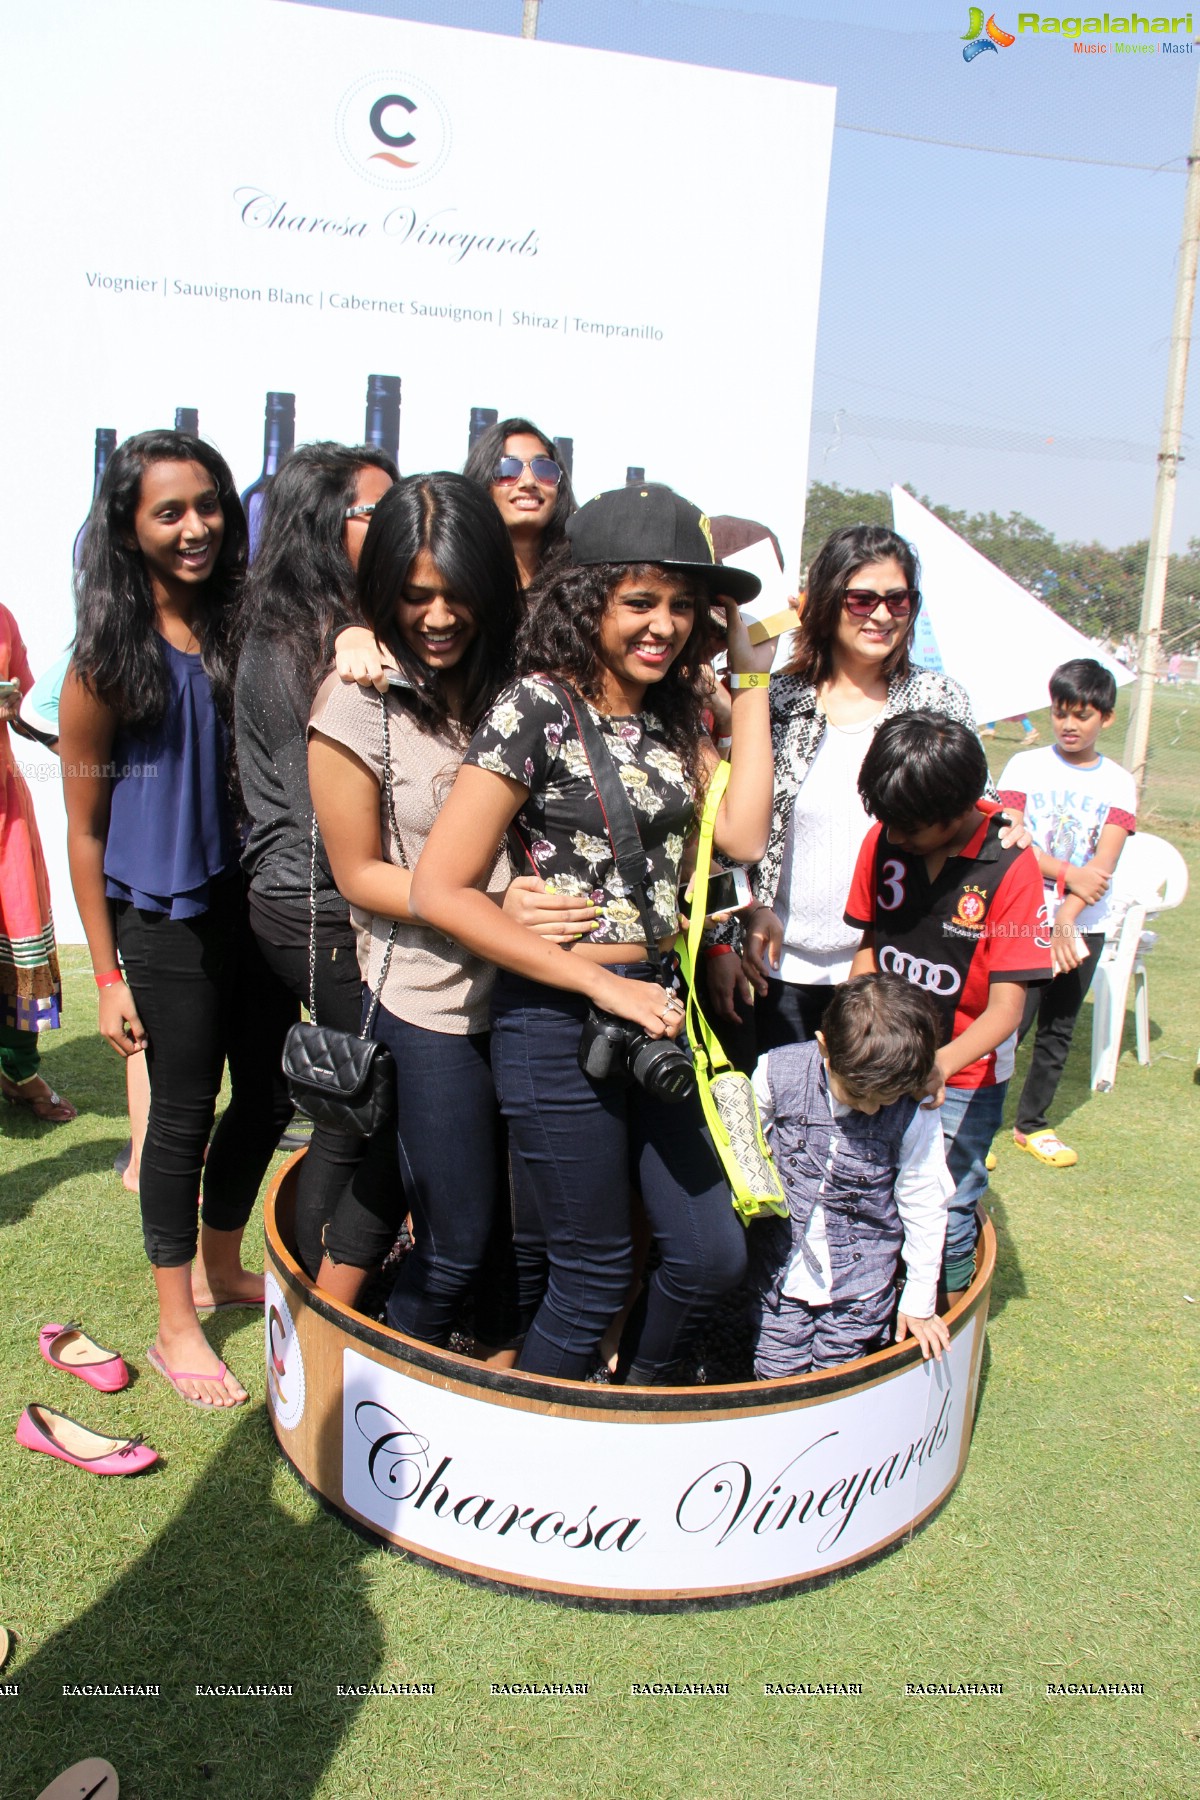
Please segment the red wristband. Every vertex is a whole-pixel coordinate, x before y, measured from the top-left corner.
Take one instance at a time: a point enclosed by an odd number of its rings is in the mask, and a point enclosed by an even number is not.
[[[118,967],[102,975],[97,973],[94,978],[98,989],[104,989],[122,983],[125,979],[122,971]]]
[[[1057,897],[1060,901],[1065,897],[1066,887],[1066,876],[1068,864],[1064,861],[1059,861],[1055,884]]]
[[[705,958],[711,958],[725,954],[737,954],[732,945],[721,943],[717,943],[704,946],[703,953]]]

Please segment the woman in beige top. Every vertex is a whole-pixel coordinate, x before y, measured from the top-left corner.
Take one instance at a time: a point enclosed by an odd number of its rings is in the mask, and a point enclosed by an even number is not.
[[[409,908],[410,874],[471,737],[510,667],[519,603],[515,564],[507,532],[486,494],[459,475],[438,473],[401,480],[377,501],[358,565],[358,599],[366,624],[397,665],[385,694],[331,676],[317,693],[309,728],[309,779],[316,816],[335,882],[365,924],[363,982],[380,995],[370,1034],[387,1045],[396,1063],[400,1165],[416,1240],[388,1303],[388,1323],[416,1338],[444,1346],[484,1263],[491,1238],[501,1245],[510,1231],[506,1156],[489,1061],[488,1010],[493,971],[481,958],[415,920]],[[378,1224],[350,1191],[327,1224],[319,1286],[351,1302],[373,1257]],[[530,897],[559,933],[584,931],[595,909],[566,897]],[[486,1293],[476,1300],[476,1334],[494,1344],[508,1336]],[[499,833],[485,888],[499,900],[512,881],[508,857]]]

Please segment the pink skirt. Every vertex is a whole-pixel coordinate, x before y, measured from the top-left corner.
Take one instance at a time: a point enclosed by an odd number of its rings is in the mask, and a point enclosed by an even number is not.
[[[49,883],[29,789],[13,760],[7,725],[0,724],[0,1024],[7,1028],[34,1032],[57,1027],[61,1021],[61,983],[50,904]]]

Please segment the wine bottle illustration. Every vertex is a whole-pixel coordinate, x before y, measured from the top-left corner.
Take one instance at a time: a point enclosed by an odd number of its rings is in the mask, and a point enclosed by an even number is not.
[[[574,441],[571,436],[554,437],[553,441],[556,458],[570,480],[573,475],[573,459]]]
[[[198,409],[191,407],[177,407],[175,411],[174,424],[175,429],[193,436],[199,437],[199,416]]]
[[[99,494],[106,466],[117,445],[117,431],[113,428],[97,428],[95,433],[93,503]],[[89,513],[76,535],[73,548],[73,566],[78,569],[81,565],[90,516],[90,507]]]
[[[636,486],[642,484],[645,480],[645,467],[630,465],[626,469],[625,485],[630,486]]]
[[[367,386],[364,443],[383,451],[398,465],[401,401],[401,377],[370,373]]]
[[[498,412],[496,408],[480,407],[472,407],[470,413],[468,453],[485,431],[498,422]]]
[[[261,515],[270,481],[295,446],[295,397],[293,393],[269,391],[266,396],[263,467],[258,477],[241,495],[249,532],[249,556],[253,560],[261,524]]]

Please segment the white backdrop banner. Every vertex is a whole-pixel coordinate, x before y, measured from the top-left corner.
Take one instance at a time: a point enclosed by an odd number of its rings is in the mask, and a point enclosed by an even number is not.
[[[575,443],[575,485],[581,497],[621,483],[630,464],[674,485],[710,512],[757,516],[776,529],[793,570],[799,553],[834,92],[829,88],[260,0],[208,0],[200,15],[186,0],[61,0],[53,9],[23,8],[6,26],[9,85],[0,130],[8,179],[0,217],[14,259],[0,305],[7,355],[2,470],[6,602],[16,613],[38,673],[71,637],[70,546],[89,505],[94,429],[112,425],[119,435],[172,422],[176,406],[197,407],[201,433],[222,448],[243,488],[260,470],[265,393],[294,393],[297,437],[361,442],[368,374],[402,378],[401,468],[462,467],[472,406],[524,414]],[[75,937],[57,782],[41,779],[37,790],[61,938]]]
[[[985,1312],[979,1309],[939,1362],[923,1363],[871,1385],[810,1404],[715,1419],[573,1419],[446,1391],[348,1348],[343,1351],[342,1505],[399,1544],[439,1561],[523,1583],[648,1597],[774,1586],[804,1580],[859,1560],[900,1536],[952,1489],[966,1455],[972,1417],[971,1367]]]

